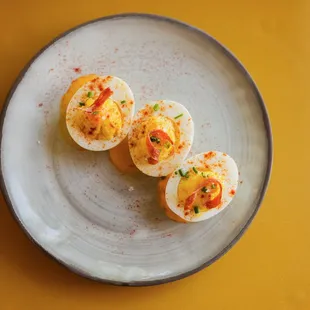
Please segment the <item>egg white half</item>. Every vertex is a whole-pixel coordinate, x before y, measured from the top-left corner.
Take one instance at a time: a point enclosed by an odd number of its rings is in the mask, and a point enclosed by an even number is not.
[[[73,96],[68,105],[66,113],[66,123],[69,133],[75,142],[82,147],[88,150],[95,151],[102,151],[110,149],[117,145],[126,137],[129,132],[135,108],[135,103],[133,94],[128,84],[120,78],[113,76],[101,76],[97,78],[104,89],[109,87],[113,92],[110,98],[118,105],[123,117],[122,127],[118,135],[110,140],[100,140],[90,139],[90,137],[83,134],[78,127],[74,125],[75,110],[78,108],[81,101],[82,96],[91,91],[95,92],[95,99],[101,93],[99,88],[92,89],[91,86],[93,82],[91,81],[83,85]]]
[[[149,176],[157,177],[169,175],[177,167],[184,161],[190,151],[193,142],[194,134],[194,124],[191,116],[188,110],[181,104],[177,102],[168,100],[160,100],[147,103],[138,111],[134,119],[131,130],[129,131],[128,136],[130,153],[134,163],[140,171]],[[168,159],[161,161],[154,165],[148,163],[146,160],[142,162],[137,160],[136,159],[133,154],[131,143],[133,140],[133,130],[136,124],[146,119],[151,116],[161,116],[166,117],[173,121],[177,124],[179,131],[179,143],[184,146],[176,152]],[[144,111],[151,111],[151,115],[145,116]],[[156,105],[160,106],[157,112],[152,108]]]
[[[181,165],[180,165],[170,177],[167,184],[166,189],[165,196],[168,207],[176,214],[183,219],[189,222],[197,222],[205,220],[214,216],[226,208],[233,199],[235,191],[237,190],[238,182],[238,169],[236,163],[231,157],[224,153],[216,151],[213,151],[199,154],[188,159]],[[222,185],[222,201],[219,207],[212,208],[207,211],[196,214],[185,215],[184,210],[184,206],[179,202],[178,195],[178,187],[182,177],[177,170],[181,169],[185,172],[195,167],[198,169],[203,167],[206,163],[212,172],[216,173]],[[214,156],[208,156],[212,152]]]

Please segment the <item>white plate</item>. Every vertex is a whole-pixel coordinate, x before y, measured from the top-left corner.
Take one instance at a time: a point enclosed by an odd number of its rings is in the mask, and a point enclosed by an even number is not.
[[[242,65],[222,46],[212,38],[199,30],[174,20],[153,15],[127,14],[99,19],[78,27],[60,36],[40,52],[23,71],[9,94],[2,116],[1,166],[3,192],[18,221],[31,238],[47,252],[71,269],[85,276],[117,284],[136,285],[157,284],[181,278],[199,270],[216,260],[238,240],[257,212],[267,187],[272,163],[272,149],[271,132],[266,109],[255,85]],[[238,165],[242,182],[231,205],[212,219],[196,224],[179,224],[167,219],[158,206],[156,195],[156,179],[148,176],[137,178],[120,174],[109,161],[107,152],[94,152],[80,151],[64,142],[58,128],[60,99],[74,78],[89,73],[119,76],[129,84],[136,98],[137,109],[150,100],[167,99],[178,101],[187,107],[195,121],[195,137],[191,155],[210,150],[219,150],[230,154]],[[134,191],[127,190],[133,185]]]

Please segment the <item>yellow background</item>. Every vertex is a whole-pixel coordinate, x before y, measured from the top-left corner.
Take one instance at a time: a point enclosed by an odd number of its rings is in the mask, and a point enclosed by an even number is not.
[[[310,192],[309,188],[310,114],[309,92],[310,88],[309,72],[310,68],[310,0],[261,0],[257,1],[245,0],[197,0],[177,2],[166,0],[94,1],[88,0],[46,1],[0,0],[0,27],[1,31],[0,66],[0,100],[3,104],[7,92],[21,69],[35,53],[57,35],[69,28],[91,19],[110,14],[132,11],[155,13],[177,18],[204,29],[232,50],[248,69],[260,88],[270,114],[274,138],[274,158],[273,173],[269,189],[261,209],[250,228],[233,249],[221,259],[210,267],[186,279],[177,282],[155,287],[138,288],[112,287],[81,278],[73,274],[49,258],[30,242],[12,218],[2,198],[0,210],[0,306],[1,310],[30,309],[160,309],[222,309],[255,310],[310,309]]]

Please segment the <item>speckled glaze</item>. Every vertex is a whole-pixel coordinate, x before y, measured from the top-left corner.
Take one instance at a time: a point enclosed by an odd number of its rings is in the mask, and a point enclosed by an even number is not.
[[[199,270],[211,263],[228,250],[240,237],[255,215],[264,195],[269,179],[272,160],[271,133],[267,113],[259,93],[246,71],[230,53],[213,39],[199,30],[173,20],[152,15],[130,14],[104,18],[78,27],[63,35],[38,54],[21,74],[8,97],[2,116],[1,164],[2,176],[2,188],[6,199],[18,221],[30,237],[47,252],[71,269],[85,276],[115,284],[132,285],[144,285],[157,284],[181,278]],[[156,178],[144,176],[137,177],[121,175],[110,163],[107,152],[94,152],[82,151],[68,144],[59,133],[59,105],[61,98],[73,79],[88,73],[115,75],[127,81],[135,96],[137,110],[146,102],[161,99],[175,100],[185,105],[193,117],[195,125],[195,137],[191,155],[210,150],[219,150],[230,154],[238,165],[241,181],[235,199],[224,211],[207,221],[193,224],[181,224],[168,220],[158,206],[156,194]]]

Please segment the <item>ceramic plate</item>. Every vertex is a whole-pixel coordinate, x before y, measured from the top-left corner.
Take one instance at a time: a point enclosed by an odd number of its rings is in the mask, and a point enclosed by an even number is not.
[[[115,284],[132,285],[147,285],[167,282],[190,275],[213,262],[227,251],[240,237],[255,215],[263,198],[269,178],[272,160],[271,132],[266,110],[258,90],[247,72],[234,56],[210,36],[197,29],[174,20],[158,16],[138,14],[127,14],[104,18],[87,23],[67,32],[52,42],[39,53],[22,72],[9,94],[2,115],[1,163],[2,187],[6,200],[22,227],[35,242],[60,262],[81,275]],[[118,76],[129,84],[135,96],[137,110],[146,102],[161,99],[175,100],[186,106],[194,119],[195,135],[193,147],[190,155],[210,150],[219,150],[230,154],[235,160],[239,168],[241,182],[234,200],[224,211],[209,220],[195,224],[181,224],[169,220],[158,206],[156,191],[157,179],[145,176],[135,177],[120,174],[109,161],[108,152],[81,151],[66,142],[59,131],[59,118],[60,100],[73,79],[89,73]]]

